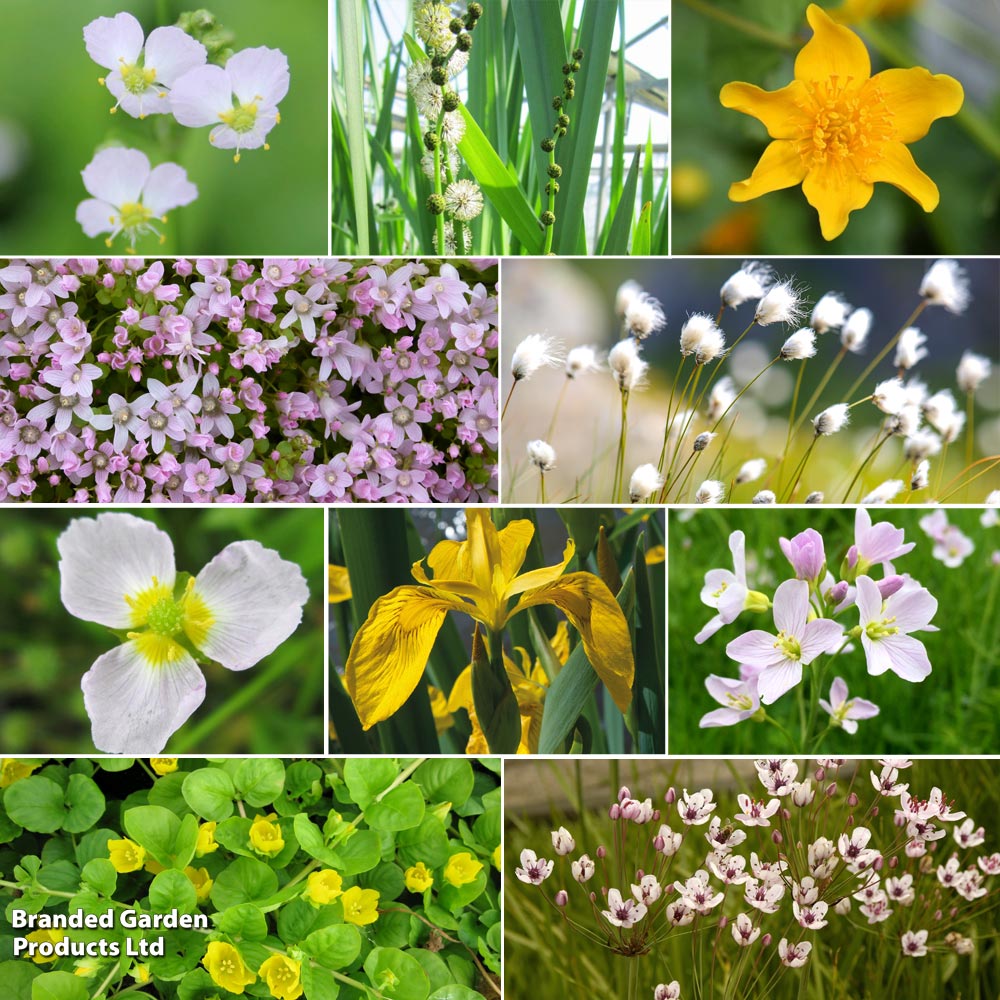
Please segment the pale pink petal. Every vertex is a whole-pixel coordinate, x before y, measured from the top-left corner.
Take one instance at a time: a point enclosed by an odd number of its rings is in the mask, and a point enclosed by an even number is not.
[[[92,196],[116,206],[131,202],[138,202],[144,185],[149,177],[150,163],[145,154],[138,150],[118,147],[113,147],[98,152],[82,172],[84,186]]]
[[[832,705],[823,698],[819,698],[818,701],[819,706],[827,713],[834,716],[836,710],[834,705]]]
[[[847,714],[847,719],[864,719],[871,718],[879,714],[879,707],[866,699],[856,698],[851,701]]]
[[[931,671],[931,665],[924,646],[919,640],[907,635],[892,635],[878,641],[886,648],[891,668],[899,677],[912,682],[919,682],[925,679]]]
[[[771,704],[788,691],[795,687],[802,680],[802,665],[798,662],[784,660],[781,665],[771,667],[760,674],[757,680],[760,699],[763,704]]]
[[[716,607],[718,602],[717,593],[734,584],[736,579],[733,573],[727,569],[717,568],[706,572],[703,586],[700,593],[700,597],[703,603],[711,607]]]
[[[735,530],[730,534],[729,541],[730,550],[733,558],[734,570],[736,578],[746,587],[746,580],[745,541],[745,534],[740,530]]]
[[[809,607],[808,595],[809,591],[808,582],[801,580],[786,580],[777,587],[773,600],[773,612],[775,625],[779,631],[791,636],[800,637],[805,629]]]
[[[857,596],[856,601],[859,612],[859,622],[862,628],[873,621],[882,619],[882,597],[877,585],[872,579],[866,576],[862,576],[857,579]]]
[[[776,644],[776,636],[761,630],[753,630],[731,641],[726,648],[726,652],[729,657],[739,662],[768,667],[776,666],[784,662],[786,658],[784,653]]]
[[[171,26],[155,28],[149,35],[145,48],[144,66],[156,70],[156,82],[170,86],[185,73],[206,63],[207,55],[205,48],[202,44],[180,29]]]
[[[742,713],[730,708],[721,708],[705,714],[699,721],[699,728],[711,728],[735,725],[744,720],[745,716]]]
[[[800,636],[801,660],[802,664],[808,664],[818,656],[830,650],[843,635],[843,627],[837,622],[827,619],[816,619],[806,624]]]
[[[694,639],[696,643],[701,644],[720,630],[725,623],[719,615],[716,615],[706,623],[700,631],[695,635]],[[294,315],[290,313],[286,315]]]
[[[179,123],[189,127],[199,127],[218,124],[222,114],[232,110],[232,89],[229,77],[223,68],[213,65],[205,65],[184,74],[172,87],[169,98],[171,110]]]
[[[205,679],[191,655],[177,646],[177,660],[152,666],[143,655],[136,641],[131,640],[100,656],[81,680],[85,706],[91,720],[93,744],[104,753],[143,756],[155,755],[163,750],[169,738],[190,716],[204,699]]]
[[[862,645],[866,655],[868,673],[874,676],[880,675],[893,668],[893,664],[889,653],[884,644],[884,640],[872,640],[866,633],[862,633],[861,638]]]
[[[746,604],[747,588],[741,583],[735,583],[726,589],[719,599],[717,607],[720,616],[726,624],[734,622],[744,609]]]
[[[715,675],[711,675],[705,679],[705,686],[709,693],[715,700],[724,705],[728,704],[726,695],[746,692],[746,684],[742,680],[722,677]]]
[[[923,587],[901,590],[891,596],[886,603],[885,616],[895,618],[893,624],[905,633],[921,630],[927,626],[936,613],[938,605],[938,600]]]
[[[185,170],[174,163],[164,163],[154,168],[150,174],[143,191],[143,204],[158,217],[173,209],[188,204],[197,198],[198,192],[197,187],[189,181]]]
[[[104,201],[93,199],[86,199],[78,205],[76,212],[76,220],[81,226],[88,237],[94,237],[104,232],[110,232],[114,227],[112,219],[117,213],[115,207]]]
[[[84,27],[83,32],[86,50],[92,59],[100,65],[110,69],[118,68],[120,59],[127,63],[134,63],[143,47],[144,34],[141,25],[134,16],[123,11],[112,18],[99,17]]]
[[[232,89],[242,104],[257,103],[275,106],[287,93],[289,86],[289,71],[287,58],[281,51],[262,46],[240,50],[227,61],[225,69],[232,84]]]
[[[831,686],[830,693],[830,697],[831,703],[835,706],[841,706],[847,699],[848,691],[848,687],[844,679],[838,676],[834,680]],[[824,706],[827,711],[830,711],[829,707],[821,700],[820,704]]]

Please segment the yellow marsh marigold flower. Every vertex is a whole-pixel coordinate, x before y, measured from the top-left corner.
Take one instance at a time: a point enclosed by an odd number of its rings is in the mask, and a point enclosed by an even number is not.
[[[214,836],[217,823],[214,821],[204,823],[199,826],[195,855],[200,857],[217,850],[219,846]]]
[[[772,140],[748,179],[732,184],[729,199],[742,202],[801,183],[807,201],[818,211],[823,238],[830,241],[845,231],[850,213],[867,205],[877,182],[889,182],[919,203],[926,212],[934,211],[940,201],[937,186],[916,164],[906,145],[924,137],[935,119],[956,115],[965,99],[961,84],[948,75],[932,75],[926,68],[890,69],[871,77],[870,58],[862,40],[848,28],[836,24],[820,7],[811,3],[806,15],[814,34],[795,59],[795,80],[780,90],[769,92],[748,83],[736,82],[723,86],[720,96],[721,104],[762,120]]]
[[[281,1000],[295,1000],[303,994],[303,988],[301,982],[301,963],[284,955],[274,954],[259,967],[259,974],[266,983],[272,996]]]
[[[29,763],[10,758],[1,758],[0,763],[0,789],[6,788],[18,781],[29,776],[40,767],[40,763]]]
[[[246,986],[255,982],[257,977],[245,964],[239,952],[233,945],[218,940],[209,943],[206,953],[201,962],[215,983],[230,993],[243,994]]]
[[[564,573],[576,547],[569,539],[559,564],[518,575],[535,529],[529,520],[512,521],[499,532],[486,509],[471,508],[466,511],[467,541],[441,541],[425,559],[413,565],[411,573],[421,586],[401,586],[375,601],[354,640],[346,664],[346,683],[365,730],[393,715],[403,704],[420,681],[436,637],[448,611],[465,612],[494,633],[502,631],[511,617],[535,605],[552,604],[561,610],[579,632],[588,658],[623,713],[630,706],[634,666],[628,625],[614,596],[598,576],[585,572]],[[509,601],[519,598],[514,608],[508,609]],[[434,573],[429,578],[423,563]]]
[[[340,603],[351,599],[352,593],[348,570],[345,566],[333,565],[328,565],[328,597],[329,603]]]
[[[46,943],[57,944],[67,936],[64,931],[60,929],[46,929],[31,932],[26,935],[26,940],[30,942]],[[41,955],[37,951],[32,956],[32,961],[39,965],[54,962],[61,956],[54,954],[46,956]]]
[[[331,869],[325,869],[311,873],[308,877],[307,887],[303,895],[305,899],[317,905],[324,905],[334,902],[342,893],[342,879],[339,873]]]
[[[365,925],[373,923],[378,919],[377,909],[380,895],[378,891],[370,889],[363,889],[357,886],[353,886],[345,891],[341,897],[345,922],[357,925]]]
[[[143,869],[147,853],[143,847],[128,838],[116,840],[108,839],[107,845],[111,862],[116,871],[120,873],[127,873]]]
[[[406,869],[404,873],[404,880],[406,888],[412,892],[421,893],[432,886],[434,881],[433,874],[427,868],[423,862],[418,862],[417,864]]]
[[[443,877],[451,886],[459,887],[475,881],[479,873],[483,869],[483,865],[468,852],[461,852],[450,857],[443,871]]]
[[[276,855],[284,848],[285,843],[275,812],[265,816],[257,815],[252,823],[249,835],[250,845],[255,852],[265,855]]]
[[[204,867],[196,869],[192,866],[188,866],[184,868],[184,873],[195,887],[197,899],[200,903],[206,901],[209,897],[214,882],[209,873]]]
[[[169,757],[157,757],[150,759],[150,765],[152,769],[157,775],[162,776],[176,771],[178,767],[178,759]]]

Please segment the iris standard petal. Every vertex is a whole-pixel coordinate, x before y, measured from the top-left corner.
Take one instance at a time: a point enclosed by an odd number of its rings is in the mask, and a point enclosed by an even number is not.
[[[960,82],[945,74],[932,74],[922,66],[905,69],[889,69],[875,75],[868,84],[868,88],[876,88],[885,104],[890,107],[894,139],[903,143],[911,143],[924,137],[936,119],[955,115],[961,108],[964,100],[964,91]]]
[[[832,76],[859,81],[869,79],[871,72],[870,56],[860,37],[848,28],[835,23],[824,10],[815,4],[810,4],[806,11],[807,20],[814,33],[810,40],[796,56],[794,73],[796,80],[823,83]]]
[[[893,142],[884,144],[881,157],[869,168],[868,179],[872,182],[887,182],[896,187],[918,203],[925,212],[932,212],[937,208],[940,198],[938,187],[932,179],[918,167],[907,147],[900,142]]]
[[[774,191],[796,186],[801,183],[806,176],[806,166],[793,140],[774,140],[767,146],[749,178],[733,183],[730,187],[728,195],[732,201],[744,202]]]
[[[302,608],[309,597],[309,589],[298,565],[283,559],[279,554],[255,541],[242,541],[228,545],[202,569],[186,599],[189,619],[195,624],[185,626],[189,637],[199,649],[228,669],[241,670],[248,668],[272,652],[296,630],[302,619]]]
[[[193,658],[176,643],[161,646],[158,653],[166,657],[153,664],[141,641],[131,640],[100,656],[81,680],[85,706],[91,720],[93,744],[104,753],[146,756],[158,754],[165,746],[169,738],[195,711],[204,698],[205,680]]]
[[[58,539],[57,546],[60,556],[60,596],[66,609],[76,617],[115,629],[122,629],[143,624],[135,618],[135,609],[126,601],[126,597],[137,598],[154,587],[154,578],[167,596],[172,593],[175,577],[174,552],[170,537],[150,522],[126,513],[104,513],[93,519],[75,518]]]
[[[387,719],[402,706],[421,680],[436,637],[448,610],[470,611],[470,607],[459,599],[419,586],[401,586],[382,597],[372,605],[367,618],[356,634],[346,664],[347,687],[364,728],[368,729],[376,723]]]
[[[775,91],[767,91],[755,85],[743,82],[734,82],[724,85],[720,92],[720,101],[724,107],[741,112],[756,118],[764,124],[773,139],[794,139],[800,137],[802,128],[808,121],[800,103],[806,99],[806,90],[802,82],[795,80],[786,86]]]
[[[635,667],[628,624],[617,601],[605,583],[592,574],[579,571],[562,576],[555,582],[525,593],[511,613],[511,617],[526,608],[544,604],[554,605],[562,611],[580,634],[586,654],[597,675],[608,689],[615,703],[624,714],[631,704]]]
[[[505,597],[510,598],[555,581],[563,575],[568,564],[575,554],[575,542],[570,538],[566,544],[561,562],[554,565],[533,570],[516,577],[506,590]]]
[[[851,212],[865,207],[871,199],[874,188],[872,182],[861,178],[848,163],[841,169],[825,167],[813,167],[803,179],[803,191],[810,205],[817,209],[823,238],[829,241],[840,235],[847,226]]]

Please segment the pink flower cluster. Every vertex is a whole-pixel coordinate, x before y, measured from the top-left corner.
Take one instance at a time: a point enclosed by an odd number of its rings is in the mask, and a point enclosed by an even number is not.
[[[196,260],[86,259],[0,260],[0,499],[69,502],[481,502],[495,500],[498,438],[496,262],[350,261],[331,259]]]

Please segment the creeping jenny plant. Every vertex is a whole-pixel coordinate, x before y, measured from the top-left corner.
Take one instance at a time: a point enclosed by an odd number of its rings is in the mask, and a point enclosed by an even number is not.
[[[32,763],[4,760],[4,774],[18,775],[3,788],[0,800],[0,898],[9,920],[18,910],[32,926],[4,924],[4,939],[19,956],[0,965],[5,997],[104,1000],[122,995],[197,1000],[244,995],[279,1000],[334,1000],[339,996],[373,996],[388,1000],[498,999],[500,791],[496,765],[465,760],[328,759],[288,763],[276,759],[182,760],[176,771],[158,777],[143,761],[82,759]],[[251,832],[255,813],[280,828],[283,847],[274,854],[254,851]],[[96,931],[57,926],[76,910],[111,924]],[[177,910],[180,929],[138,923]],[[419,866],[426,876],[418,887],[405,874]]]

